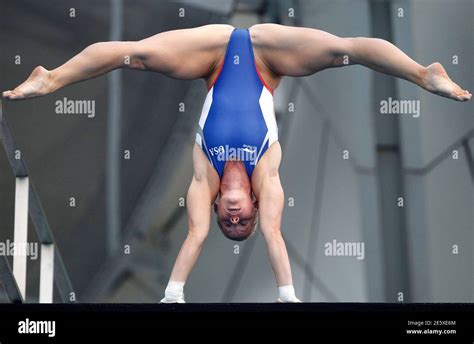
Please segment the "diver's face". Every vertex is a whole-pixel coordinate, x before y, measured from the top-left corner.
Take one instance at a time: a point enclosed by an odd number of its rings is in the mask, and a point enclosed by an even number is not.
[[[226,193],[220,197],[219,202],[214,206],[222,231],[227,237],[235,239],[240,237],[244,238],[249,236],[252,232],[256,214],[255,205],[250,195],[245,193],[244,191],[237,191],[233,190],[230,192]]]

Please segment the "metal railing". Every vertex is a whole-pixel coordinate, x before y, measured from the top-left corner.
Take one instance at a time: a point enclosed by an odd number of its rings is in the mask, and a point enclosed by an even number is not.
[[[77,301],[65,266],[56,244],[51,230],[32,182],[29,177],[28,170],[20,152],[16,145],[3,111],[3,101],[0,99],[0,139],[15,176],[15,206],[14,229],[14,245],[26,245],[28,241],[28,213],[36,230],[38,239],[41,244],[39,303],[52,303],[54,292],[53,283],[55,284],[62,302],[68,303]],[[0,257],[0,282],[4,285],[8,298],[13,302],[24,302],[26,295],[27,254],[14,254],[13,259],[13,272],[6,257]]]

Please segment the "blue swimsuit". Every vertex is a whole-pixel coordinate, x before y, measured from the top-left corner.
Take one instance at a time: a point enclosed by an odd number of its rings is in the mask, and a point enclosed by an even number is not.
[[[238,160],[244,163],[248,176],[251,177],[253,171],[259,160],[270,146],[278,140],[278,131],[274,112],[272,91],[265,84],[256,66],[249,31],[245,29],[234,29],[229,40],[223,65],[214,84],[209,90],[204,104],[199,122],[199,129],[196,135],[196,140],[221,178],[223,174],[225,163],[231,160]]]

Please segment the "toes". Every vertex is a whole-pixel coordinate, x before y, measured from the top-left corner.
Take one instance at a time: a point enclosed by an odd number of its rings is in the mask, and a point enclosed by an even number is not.
[[[470,92],[464,91],[464,93],[459,95],[458,94],[457,100],[462,101],[468,101],[472,98],[472,94],[468,93]]]
[[[8,91],[4,91],[2,94],[2,97],[8,99],[9,99],[13,96],[13,92],[10,90],[6,90]]]
[[[466,90],[462,89],[462,88],[455,84],[454,84],[455,86],[453,90],[452,89],[452,94],[456,96],[469,96],[470,94],[470,92]]]
[[[23,99],[24,97],[24,95],[16,93],[14,92],[16,91],[12,91],[8,90],[10,91],[5,91],[2,93],[2,97],[9,100],[16,100]]]

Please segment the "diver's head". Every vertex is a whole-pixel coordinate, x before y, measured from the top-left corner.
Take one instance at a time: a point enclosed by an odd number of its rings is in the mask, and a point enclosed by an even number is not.
[[[256,230],[258,218],[258,203],[255,199],[252,192],[250,180],[242,163],[234,162],[228,162],[225,167],[221,182],[219,198],[215,202],[214,207],[217,217],[217,222],[224,235],[231,240],[242,241],[250,237]]]

